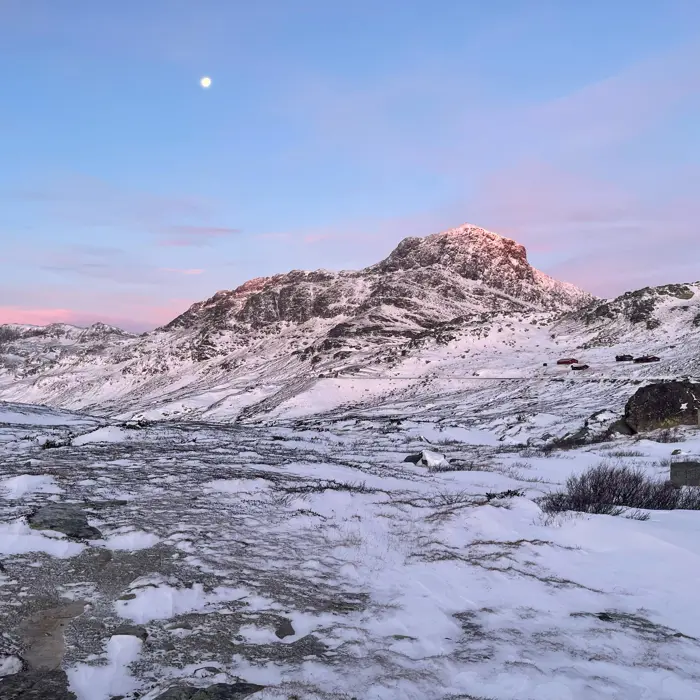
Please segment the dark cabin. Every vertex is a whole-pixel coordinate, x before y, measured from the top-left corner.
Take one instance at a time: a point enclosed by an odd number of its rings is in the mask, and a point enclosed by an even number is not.
[[[634,360],[633,356],[628,354],[624,354],[622,355],[617,355],[616,357],[616,361],[619,362],[629,362]]]
[[[589,369],[589,365],[585,364],[575,364],[571,365],[571,370],[576,370],[576,371]]]
[[[573,365],[578,364],[578,360],[574,358],[565,358],[557,360],[557,365]]]
[[[660,361],[660,358],[656,356],[645,355],[640,357],[634,358],[634,363],[649,363],[656,362]]]

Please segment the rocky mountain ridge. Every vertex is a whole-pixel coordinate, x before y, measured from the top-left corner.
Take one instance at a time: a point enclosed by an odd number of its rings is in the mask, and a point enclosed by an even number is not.
[[[677,285],[629,293],[615,300],[600,300],[570,284],[555,280],[530,266],[523,245],[476,227],[467,225],[422,238],[405,238],[387,258],[361,271],[297,271],[256,279],[195,304],[160,329],[137,336],[100,323],[83,330],[62,323],[40,328],[16,325],[0,326],[0,398],[115,413],[185,400],[189,410],[205,412],[224,406],[233,415],[259,404],[262,410],[306,391],[322,376],[353,376],[367,372],[424,377],[431,348],[445,348],[439,363],[462,376],[497,372],[484,368],[497,358],[501,373],[530,373],[562,345],[569,349],[612,345],[631,338],[644,343],[651,332],[663,340],[700,331],[693,319],[700,313],[698,285]],[[501,364],[503,352],[513,358],[510,366]]]
[[[246,325],[254,330],[279,322],[303,323],[313,318],[336,318],[345,316],[372,322],[373,312],[382,315],[381,320],[389,321],[394,312],[409,315],[409,321],[418,325],[459,315],[471,301],[475,312],[506,305],[516,310],[567,310],[580,307],[593,300],[593,296],[569,284],[557,281],[530,266],[523,245],[474,226],[464,226],[425,237],[404,239],[386,259],[361,271],[330,272],[323,270],[311,272],[295,270],[285,274],[252,279],[232,291],[220,291],[211,298],[193,305],[184,313],[165,326],[163,330],[200,327],[217,330]]]

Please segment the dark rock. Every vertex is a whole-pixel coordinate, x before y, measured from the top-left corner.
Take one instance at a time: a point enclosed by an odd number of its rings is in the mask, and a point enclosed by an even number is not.
[[[266,687],[242,681],[238,681],[232,684],[224,683],[214,684],[206,688],[197,688],[190,686],[182,686],[169,689],[155,699],[158,700],[242,700],[264,689]]]
[[[630,427],[625,421],[624,419],[619,419],[612,424],[608,429],[608,434],[612,435],[614,434],[629,435],[633,435],[634,431]]]
[[[296,633],[292,625],[291,621],[285,618],[280,623],[275,631],[275,635],[280,639],[283,639],[290,636],[294,636]]]
[[[213,666],[205,666],[199,668],[195,670],[193,675],[198,678],[204,678],[221,673],[222,672],[220,668]]]
[[[624,419],[627,425],[635,432],[646,431],[683,425],[697,425],[697,412],[700,407],[700,385],[685,381],[673,381],[653,384],[642,387],[629,399],[625,407]]]
[[[116,499],[100,501],[88,501],[83,504],[85,508],[98,510],[103,509],[128,505],[128,501]]]
[[[30,527],[40,530],[51,530],[60,532],[73,539],[101,539],[102,535],[99,530],[89,525],[81,504],[61,503],[52,503],[39,509],[28,518]]]
[[[5,700],[76,700],[76,695],[68,690],[68,680],[65,672],[61,668],[48,671],[30,671],[0,678],[0,699]]]
[[[106,549],[99,549],[95,555],[95,558],[100,565],[104,565],[107,564],[113,560],[113,555],[111,551]]]
[[[145,641],[148,637],[148,632],[143,627],[125,624],[127,625],[121,625],[111,632],[112,636],[123,635],[133,636]]]

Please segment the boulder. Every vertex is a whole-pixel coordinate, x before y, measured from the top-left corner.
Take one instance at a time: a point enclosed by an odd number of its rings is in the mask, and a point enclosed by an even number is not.
[[[293,627],[292,623],[289,619],[283,618],[278,625],[275,631],[275,635],[280,639],[283,639],[290,636],[294,636],[296,633]]]
[[[697,425],[697,412],[700,408],[700,385],[687,381],[672,381],[650,384],[639,389],[628,401],[625,407],[624,420],[632,431],[639,432],[665,428],[670,428],[681,425]]]
[[[242,700],[264,689],[265,687],[240,680],[232,684],[226,683],[218,683],[205,688],[198,688],[190,686],[183,686],[172,688],[159,695],[156,700]]]
[[[404,462],[410,462],[420,466],[424,466],[430,468],[437,468],[448,465],[444,455],[430,450],[423,450],[421,452],[409,455],[403,459]]]
[[[40,530],[51,530],[64,533],[68,538],[82,540],[101,539],[102,535],[97,529],[89,525],[81,504],[63,503],[52,503],[42,507],[30,516],[28,520],[30,527]]]
[[[125,624],[117,627],[111,633],[112,636],[134,636],[145,642],[149,635],[147,631],[143,627]]]
[[[5,700],[76,700],[76,695],[70,691],[66,673],[61,668],[48,671],[29,671],[7,676],[0,679],[0,697]]]

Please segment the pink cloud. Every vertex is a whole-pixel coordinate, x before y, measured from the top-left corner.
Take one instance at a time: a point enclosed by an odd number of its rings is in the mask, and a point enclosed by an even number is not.
[[[290,238],[291,234],[287,232],[272,232],[268,233],[255,234],[255,238],[266,240],[286,240]]]
[[[673,111],[684,100],[700,91],[700,72],[697,68],[700,57],[700,44],[687,44],[653,56],[647,60],[632,66],[619,74],[598,82],[590,84],[576,91],[528,110],[525,115],[525,126],[541,135],[552,145],[562,146],[566,149],[599,149],[635,138]]]
[[[0,307],[0,324],[9,323],[37,325],[46,325],[54,323],[65,323],[81,327],[85,327],[99,321],[134,332],[142,332],[165,324],[186,310],[194,300],[180,299],[172,299],[162,304],[148,304],[146,299],[140,304],[133,300],[118,299],[113,299],[113,304],[105,303],[105,312],[75,309],[40,307],[6,306]]]
[[[160,268],[162,271],[179,274],[188,275],[198,275],[203,273],[205,271],[202,269],[194,268],[190,269],[168,268]]]
[[[332,234],[308,234],[303,237],[303,242],[306,244],[313,244],[333,239],[339,237]]]
[[[174,247],[181,247],[205,245],[212,240],[240,233],[240,229],[229,227],[208,226],[200,225],[176,225],[165,227],[159,232],[164,234],[168,237],[159,242],[161,246]]]
[[[0,308],[0,324],[14,323],[18,324],[41,325],[45,325],[53,323],[73,323],[79,315],[72,311],[67,309],[29,309],[18,307],[6,306]]]
[[[543,256],[541,267],[554,276],[575,283],[601,296],[615,295],[645,285],[692,281],[699,275],[687,261],[700,259],[700,243],[695,224],[700,217],[700,205],[694,197],[682,195],[690,186],[690,173],[684,173],[685,186],[677,183],[671,194],[657,191],[653,197],[646,197],[601,178],[538,163],[528,163],[502,171],[485,180],[476,197],[484,225],[497,232],[514,238],[525,245],[529,253]]]

